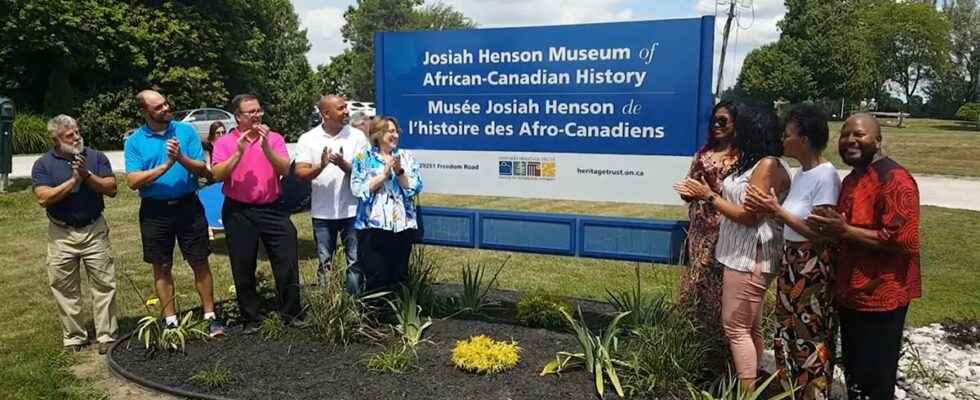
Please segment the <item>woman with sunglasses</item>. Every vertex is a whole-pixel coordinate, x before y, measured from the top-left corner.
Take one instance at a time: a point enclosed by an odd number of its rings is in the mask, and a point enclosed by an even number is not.
[[[721,217],[712,204],[681,195],[682,199],[689,202],[689,226],[686,243],[687,267],[681,276],[678,304],[691,311],[693,320],[701,321],[711,336],[709,340],[718,341],[712,348],[724,349],[724,342],[720,319],[722,280],[722,271],[713,260]],[[736,134],[734,122],[743,106],[725,101],[714,106],[707,142],[694,156],[687,178],[705,182],[714,193],[721,193],[722,180],[734,170],[740,152],[732,145]],[[723,370],[727,352],[720,351],[705,358],[707,367],[715,371]]]
[[[781,126],[774,114],[767,111],[740,111],[734,125],[738,133],[733,142],[741,155],[732,173],[723,180],[721,196],[701,180],[687,179],[674,186],[681,195],[711,204],[722,216],[715,251],[715,258],[723,271],[721,310],[721,321],[742,391],[754,391],[764,345],[761,330],[761,319],[765,293],[769,285],[779,271],[783,246],[783,224],[764,212],[745,206],[745,194],[750,184],[772,193],[781,201],[790,187],[788,165],[778,157],[782,156]]]
[[[212,165],[211,161],[213,150],[213,144],[217,139],[225,134],[226,128],[221,121],[215,121],[210,125],[208,137],[206,141],[201,144],[205,152],[205,159],[208,169],[210,169]]]

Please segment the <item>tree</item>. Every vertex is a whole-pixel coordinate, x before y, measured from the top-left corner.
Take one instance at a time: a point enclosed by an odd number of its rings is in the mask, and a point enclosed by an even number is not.
[[[875,94],[880,84],[876,79],[874,55],[867,44],[859,11],[883,2],[885,0],[830,0],[824,1],[802,0],[785,0],[787,12],[777,25],[781,32],[779,41],[784,52],[809,71],[814,83],[809,98],[860,98]]]
[[[868,26],[869,39],[876,52],[877,68],[885,78],[899,86],[903,91],[906,99],[911,99],[924,81],[944,71],[948,61],[948,40],[950,33],[949,23],[936,9],[926,4],[904,3],[886,3],[873,8],[867,14],[866,22]],[[909,105],[907,101],[905,110],[909,112]]]
[[[430,30],[439,30],[475,27],[475,23],[450,6],[439,4],[423,7],[424,0],[358,0],[356,6],[350,6],[343,15],[346,22],[341,31],[345,41],[350,44],[351,55],[346,56],[351,62],[349,86],[351,91],[351,95],[360,100],[374,101],[373,41],[375,33],[385,31]]]
[[[809,71],[795,59],[784,51],[778,43],[766,45],[756,49],[749,53],[744,62],[735,87],[735,96],[746,103],[771,107],[775,100],[785,100],[795,103],[807,99],[813,92],[814,83]]]
[[[974,101],[980,102],[980,5],[977,0],[960,0],[946,4],[942,12],[950,23],[949,54],[949,68],[934,76],[926,90],[929,97],[930,112],[946,117],[952,116],[962,104]]]
[[[262,100],[270,125],[289,135],[305,127],[312,93],[311,72],[305,57],[309,43],[288,0],[199,0],[110,2],[95,0],[0,0],[0,85],[0,91],[13,98],[23,110],[50,115],[64,112],[87,115],[95,120],[81,123],[99,131],[88,133],[112,141],[98,144],[106,148],[120,147],[122,133],[139,123],[136,110],[121,109],[133,105],[119,100],[133,96],[141,89],[156,88],[165,93],[177,109],[227,105],[231,94],[252,92]]]

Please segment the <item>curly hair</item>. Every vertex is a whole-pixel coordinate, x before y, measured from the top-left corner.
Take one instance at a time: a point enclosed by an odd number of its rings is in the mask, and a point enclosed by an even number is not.
[[[776,115],[772,111],[756,109],[746,109],[739,112],[739,116],[735,121],[736,134],[733,144],[739,150],[741,155],[735,170],[739,176],[752,168],[759,160],[771,156],[780,157],[783,152],[781,135],[782,125]]]
[[[811,149],[820,152],[826,148],[829,137],[829,129],[826,114],[819,107],[809,104],[801,104],[791,109],[787,115],[786,124],[795,124],[800,135],[807,138]]]

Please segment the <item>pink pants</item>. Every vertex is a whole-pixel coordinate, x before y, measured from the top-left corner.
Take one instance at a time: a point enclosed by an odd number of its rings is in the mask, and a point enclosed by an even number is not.
[[[757,373],[764,345],[761,330],[761,320],[765,294],[768,287],[775,275],[761,273],[761,262],[757,259],[753,272],[745,272],[733,270],[728,268],[724,268],[722,303],[722,321],[724,332],[729,344],[738,377],[742,379],[757,379]]]

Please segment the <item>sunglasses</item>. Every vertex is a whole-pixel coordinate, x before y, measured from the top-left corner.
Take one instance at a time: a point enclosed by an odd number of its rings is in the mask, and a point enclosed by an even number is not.
[[[713,119],[712,126],[714,128],[722,128],[728,125],[729,121],[729,119],[725,117],[718,117]]]

